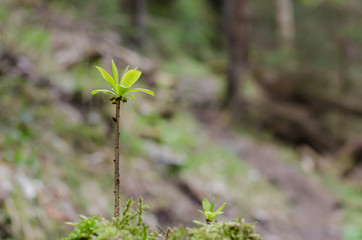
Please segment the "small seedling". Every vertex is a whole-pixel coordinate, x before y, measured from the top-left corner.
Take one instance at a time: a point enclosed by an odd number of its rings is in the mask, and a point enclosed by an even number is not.
[[[119,205],[120,195],[120,183],[119,160],[119,143],[120,131],[119,133],[120,104],[121,102],[126,103],[129,97],[134,99],[134,96],[129,93],[136,92],[143,92],[154,96],[154,92],[150,90],[141,88],[131,88],[139,79],[141,75],[141,71],[136,68],[131,70],[127,67],[123,74],[122,78],[119,78],[118,70],[113,60],[111,61],[112,71],[112,76],[103,69],[97,66],[97,68],[101,74],[104,79],[108,82],[111,87],[111,90],[105,89],[101,89],[93,90],[90,94],[94,95],[98,93],[104,93],[113,95],[114,96],[110,99],[111,103],[116,105],[116,117],[112,118],[115,123],[115,148],[114,171],[114,180],[115,186],[114,190],[115,204],[114,217],[119,217],[119,213],[120,209]]]
[[[94,95],[100,92],[113,95],[114,96],[111,100],[115,105],[117,101],[127,102],[128,97],[134,99],[134,95],[128,93],[135,92],[143,92],[154,96],[154,92],[147,89],[139,88],[129,89],[137,82],[141,75],[141,71],[136,68],[129,71],[129,65],[126,69],[121,79],[119,77],[118,71],[116,66],[113,60],[111,61],[113,77],[100,67],[96,66],[96,67],[100,72],[102,76],[110,85],[112,89],[110,90],[105,89],[101,89],[93,90],[90,94]]]
[[[202,201],[203,211],[199,210],[198,211],[202,213],[206,218],[206,223],[209,224],[210,224],[215,217],[224,213],[221,210],[225,207],[226,203],[223,203],[221,207],[215,211],[214,210],[215,199],[214,196],[210,205],[210,203],[205,197]]]

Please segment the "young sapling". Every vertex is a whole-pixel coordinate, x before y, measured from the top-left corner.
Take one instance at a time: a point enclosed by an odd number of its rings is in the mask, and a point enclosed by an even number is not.
[[[209,224],[210,224],[215,217],[224,213],[221,210],[225,207],[226,203],[223,203],[221,207],[215,211],[214,210],[215,200],[214,196],[210,205],[210,203],[205,197],[202,201],[203,211],[199,210],[198,211],[202,213],[206,218],[206,223]]]
[[[134,95],[129,93],[136,92],[143,92],[154,96],[154,92],[150,90],[141,88],[131,88],[139,79],[141,75],[141,71],[136,68],[131,70],[127,67],[124,72],[121,78],[119,78],[118,70],[113,60],[111,62],[112,72],[112,76],[100,67],[96,66],[102,76],[108,83],[111,87],[111,90],[105,89],[100,89],[94,90],[90,93],[94,95],[98,93],[103,93],[113,95],[113,96],[110,100],[116,107],[116,116],[112,118],[115,123],[115,148],[114,171],[114,217],[119,217],[120,208],[119,204],[120,198],[120,183],[119,160],[119,143],[120,133],[119,129],[120,111],[120,103],[126,103],[129,97],[130,98],[134,99]]]

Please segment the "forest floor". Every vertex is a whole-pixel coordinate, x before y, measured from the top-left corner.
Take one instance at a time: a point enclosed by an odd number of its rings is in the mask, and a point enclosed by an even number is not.
[[[257,229],[266,240],[337,240],[341,239],[341,219],[338,198],[332,193],[314,175],[303,172],[299,163],[283,161],[276,146],[238,134],[237,128],[224,119],[225,114],[215,110],[206,110],[200,107],[193,112],[202,127],[195,133],[187,130],[184,123],[174,126],[178,120],[161,119],[146,112],[152,109],[162,110],[165,99],[171,99],[171,112],[178,116],[178,108],[188,112],[191,108],[184,108],[174,103],[178,101],[174,95],[187,96],[189,89],[172,89],[160,90],[154,100],[131,103],[134,108],[125,108],[130,112],[137,112],[142,117],[124,119],[130,123],[127,127],[123,126],[125,134],[123,138],[127,140],[123,150],[129,159],[133,158],[137,161],[124,162],[124,174],[122,185],[126,197],[142,195],[151,208],[147,222],[164,224],[191,224],[190,219],[197,219],[199,216],[195,209],[200,208],[201,198],[216,194],[217,201],[228,200],[228,206],[225,210],[225,217],[234,217],[241,212],[246,216],[247,220],[257,221]],[[71,217],[62,217],[56,224],[61,225],[66,220],[74,220],[81,210],[91,214],[105,214],[109,202],[106,196],[109,191],[109,150],[104,145],[106,141],[100,138],[108,128],[107,124],[101,123],[105,119],[110,119],[110,112],[102,103],[90,100],[89,92],[93,86],[98,86],[98,79],[90,80],[89,76],[95,73],[88,64],[81,65],[93,58],[100,58],[105,62],[114,56],[131,65],[149,66],[136,54],[115,44],[107,44],[105,40],[79,30],[82,26],[66,21],[64,17],[50,18],[51,14],[40,15],[42,21],[35,21],[26,27],[40,26],[34,30],[28,27],[29,35],[37,33],[36,39],[43,35],[45,39],[51,39],[53,46],[45,45],[44,49],[20,45],[20,57],[11,66],[24,66],[20,60],[24,60],[22,48],[30,49],[38,59],[34,62],[47,63],[56,70],[50,72],[45,71],[49,66],[45,64],[42,70],[39,66],[13,71],[20,72],[30,82],[29,86],[36,89],[36,93],[43,93],[50,89],[53,94],[43,99],[53,99],[48,106],[41,102],[31,106],[36,114],[45,107],[47,116],[59,116],[60,122],[58,132],[53,133],[55,126],[41,127],[40,136],[51,133],[53,143],[56,140],[74,151],[73,155],[65,151],[60,152],[58,157],[52,150],[48,161],[41,159],[41,164],[55,165],[54,176],[59,176],[48,189],[56,189],[57,185],[74,174],[77,184],[63,183],[68,195],[63,200],[59,197],[53,198],[62,203],[69,202]],[[239,161],[250,165],[251,172],[255,169],[264,181],[270,183],[276,190],[286,196],[287,201],[286,208],[274,209],[287,217],[277,217],[269,212],[236,211],[230,215],[232,207],[236,208],[254,200],[253,196],[258,194],[263,197],[263,202],[275,201],[273,193],[266,189],[253,191],[254,185],[247,190],[252,196],[247,195],[240,197],[248,186],[224,187],[222,181],[214,181],[221,184],[216,190],[208,188],[208,181],[199,176],[198,170],[181,169],[181,176],[178,180],[170,176],[165,167],[169,162],[161,163],[157,160],[191,158],[184,148],[192,153],[191,162],[201,158],[198,168],[206,168],[210,160],[207,149],[215,147],[201,137],[199,147],[193,140],[200,136],[191,136],[193,141],[176,135],[181,133],[187,135],[206,135],[208,139],[234,153]],[[187,86],[191,83],[198,84],[196,88],[202,89],[205,102],[214,103],[215,89],[219,89],[219,85],[211,86],[209,93],[210,82],[192,78],[185,85],[181,75],[178,81],[173,76],[165,82],[179,81],[178,85]],[[64,90],[65,94],[58,89],[67,89],[58,85],[75,82],[77,89]],[[187,104],[191,105],[200,100],[200,94],[194,94]],[[62,120],[74,118],[79,115],[78,123],[63,124]],[[41,94],[30,94],[23,102],[37,100]],[[218,178],[217,174],[226,174],[215,171],[205,173],[213,180]],[[89,118],[96,116],[95,124],[85,124],[83,119]],[[75,101],[77,94],[76,90],[80,91],[82,108]],[[58,50],[59,63],[53,63],[53,54]],[[63,214],[62,207],[58,208],[54,202],[48,205]],[[187,145],[172,149],[172,141]],[[160,77],[151,74],[152,70],[147,67],[144,72],[154,78]],[[36,75],[52,76],[48,82]],[[85,192],[82,199],[76,193],[79,189]],[[49,84],[42,90],[38,90],[44,81]],[[85,205],[70,203],[73,198]],[[95,147],[88,147],[95,142],[101,142]],[[89,199],[88,195],[103,197]],[[95,111],[102,111],[102,115],[97,115]],[[224,152],[220,152],[220,158],[224,158]],[[55,77],[51,74],[62,72]],[[243,176],[238,181],[242,181],[247,177]],[[38,52],[43,52],[44,56],[39,56]],[[165,73],[155,72],[161,76]],[[96,127],[103,130],[97,132]],[[87,133],[92,128],[92,134]],[[10,57],[4,55],[5,60]],[[5,81],[8,85],[12,81]],[[24,109],[29,109],[28,104]],[[241,170],[238,174],[244,174]],[[78,139],[76,143],[71,142]]]
[[[262,176],[282,190],[288,199],[290,209],[289,214],[289,221],[278,222],[278,220],[256,219],[259,223],[256,227],[266,239],[321,240],[325,239],[336,240],[341,239],[340,224],[340,212],[338,207],[339,201],[337,197],[318,181],[312,177],[308,176],[291,163],[281,161],[279,158],[275,148],[266,144],[256,142],[239,135],[223,121],[218,112],[196,110],[196,115],[205,130],[209,133],[210,137],[238,154],[241,160],[247,162],[258,170]]]

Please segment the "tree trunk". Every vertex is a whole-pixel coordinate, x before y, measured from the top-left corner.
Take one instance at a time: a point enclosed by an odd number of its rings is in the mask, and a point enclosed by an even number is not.
[[[344,9],[342,9],[342,20],[346,29],[348,33],[341,36],[338,42],[339,54],[339,75],[340,79],[341,93],[345,93],[346,91],[350,90],[351,86],[351,82],[352,80],[350,74],[350,68],[352,64],[353,60],[353,56],[355,51],[352,40],[350,38],[350,34],[356,26],[355,19],[355,9],[358,9],[356,2],[356,0],[346,0]]]
[[[143,51],[145,50],[145,46],[147,34],[146,33],[147,12],[147,0],[135,0],[137,1],[133,1],[134,7],[133,6],[132,19],[133,25],[135,26],[137,30],[136,37],[136,43],[139,49]]]
[[[294,16],[293,5],[292,0],[276,0],[276,9],[277,11],[276,16],[277,28],[278,26],[279,43],[281,48],[288,51],[293,49],[295,45],[295,29]]]
[[[134,37],[133,41],[134,40],[138,49],[142,51],[146,51],[147,33],[146,29],[147,17],[147,0],[121,0],[121,4],[125,10],[125,12],[129,14],[131,23],[134,28]]]
[[[227,90],[224,102],[224,107],[229,107],[236,111],[241,100],[239,95],[240,77],[244,73],[247,66],[247,59],[249,47],[250,31],[250,8],[248,0],[225,0],[225,27],[227,38],[227,43],[229,62],[227,76]]]

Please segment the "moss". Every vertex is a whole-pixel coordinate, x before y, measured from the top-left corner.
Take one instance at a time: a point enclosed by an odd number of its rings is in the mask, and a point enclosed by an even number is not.
[[[109,239],[146,240],[158,240],[162,239],[173,240],[221,240],[226,239],[257,240],[263,240],[255,231],[254,224],[246,224],[243,219],[238,219],[231,221],[223,221],[210,224],[210,225],[195,221],[196,227],[190,228],[179,227],[172,229],[168,229],[167,233],[163,236],[156,232],[150,232],[148,227],[143,221],[142,216],[146,207],[142,202],[141,198],[139,202],[139,208],[136,210],[131,207],[134,203],[132,199],[129,199],[124,208],[122,216],[119,218],[113,218],[113,223],[97,216],[88,217],[80,216],[83,218],[78,222],[69,224],[76,228],[66,237],[61,240],[105,240]]]
[[[135,210],[131,207],[134,203],[133,199],[128,200],[124,208],[122,216],[119,218],[113,218],[113,223],[105,219],[101,219],[97,216],[86,218],[88,217],[80,216],[83,218],[81,221],[74,223],[69,223],[76,228],[65,238],[62,240],[86,240],[90,239],[101,240],[114,239],[143,240],[158,240],[160,236],[155,232],[150,232],[148,227],[143,221],[142,215],[146,206],[142,202],[141,197],[139,203],[139,208]]]
[[[246,224],[243,219],[239,219],[241,218],[231,221],[223,221],[211,224],[210,225],[199,222],[194,221],[200,227],[186,228],[186,229],[182,227],[176,228],[172,236],[167,239],[172,240],[216,240],[231,239],[254,240],[262,240],[262,238],[256,233],[254,228],[254,224]]]

